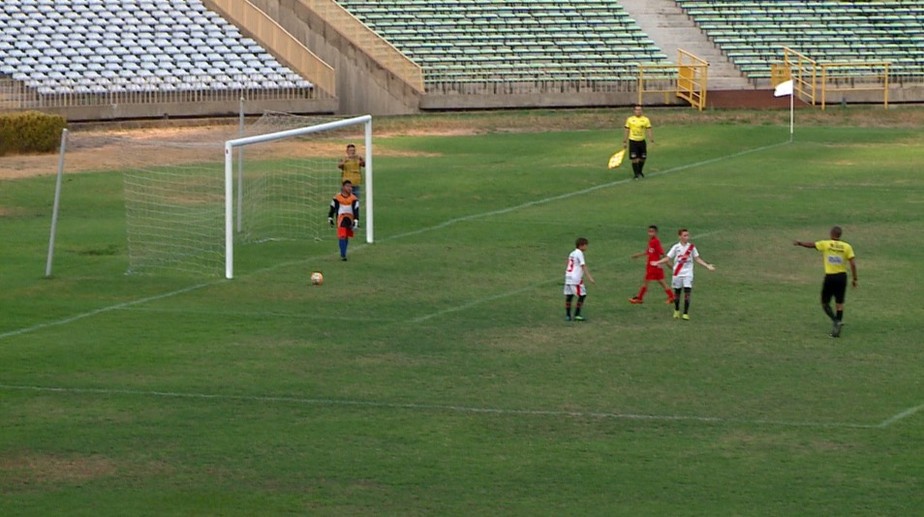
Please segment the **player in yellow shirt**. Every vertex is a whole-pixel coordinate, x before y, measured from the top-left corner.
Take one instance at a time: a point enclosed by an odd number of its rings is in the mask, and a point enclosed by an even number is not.
[[[362,168],[366,166],[364,159],[356,154],[356,147],[353,143],[346,146],[346,156],[339,161],[338,167],[341,171],[341,182],[348,181],[353,185],[353,193],[358,199],[361,195],[362,177]]]
[[[651,123],[649,119],[642,114],[642,106],[637,104],[634,108],[634,114],[627,119],[625,123],[625,134],[623,143],[623,147],[628,146],[628,153],[631,161],[634,174],[634,179],[644,178],[643,169],[647,156],[647,141],[654,142]]]
[[[839,337],[843,323],[843,315],[847,281],[847,274],[848,264],[851,274],[853,287],[856,288],[858,284],[857,270],[855,262],[855,255],[851,245],[841,240],[842,230],[840,226],[834,226],[830,231],[830,239],[815,242],[807,241],[794,241],[793,245],[816,249],[822,252],[825,274],[821,295],[821,303],[824,310],[833,322],[832,337]],[[836,312],[832,311],[830,303],[832,297],[835,301]]]

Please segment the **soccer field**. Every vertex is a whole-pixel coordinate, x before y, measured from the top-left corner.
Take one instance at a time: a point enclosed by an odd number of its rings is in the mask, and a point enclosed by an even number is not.
[[[860,127],[821,117],[798,129],[793,144],[778,117],[731,112],[698,123],[693,115],[651,110],[655,135],[643,181],[632,182],[629,164],[608,172],[605,162],[621,140],[622,113],[613,114],[610,129],[559,128],[566,113],[523,124],[555,128],[544,133],[499,128],[425,133],[385,119],[386,136],[376,136],[375,244],[351,243],[349,263],[339,261],[336,239],[243,246],[232,281],[170,273],[128,276],[121,175],[110,172],[71,174],[65,183],[54,279],[43,279],[54,177],[0,181],[0,503],[4,515],[300,514],[603,515],[766,514],[775,515],[915,514],[924,506],[924,349],[921,338],[924,249],[916,243],[924,223],[924,138],[918,126]],[[689,322],[674,319],[654,284],[643,306],[629,305],[643,278],[644,263],[629,256],[645,249],[647,225],[658,224],[666,248],[684,226],[715,273],[698,266]],[[860,286],[848,291],[843,336],[834,340],[818,299],[823,271],[819,252],[792,246],[792,240],[822,240],[836,223],[857,252]],[[587,264],[595,279],[585,305],[586,322],[564,322],[562,289],[564,261],[578,236],[588,237]],[[308,286],[310,271],[324,272],[324,286]],[[452,123],[478,126],[480,114],[467,114]]]

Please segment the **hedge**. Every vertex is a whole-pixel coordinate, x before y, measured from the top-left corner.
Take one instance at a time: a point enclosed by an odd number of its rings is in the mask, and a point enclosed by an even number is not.
[[[16,112],[18,113],[0,114],[0,156],[17,153],[34,153],[51,152],[59,148],[62,129],[66,128],[66,122],[63,117],[56,115],[50,115],[38,112]]]

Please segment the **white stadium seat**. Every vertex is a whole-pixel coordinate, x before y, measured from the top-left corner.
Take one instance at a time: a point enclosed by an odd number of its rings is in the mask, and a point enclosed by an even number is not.
[[[227,75],[249,67],[252,73],[265,75],[245,82],[249,87],[274,88],[291,87],[291,82],[281,75],[273,76],[270,72],[280,70],[297,77],[251,40],[242,36],[238,29],[204,7],[198,0],[0,0],[0,72],[23,81],[35,81],[47,92],[67,92],[102,93],[108,91],[128,91],[122,78],[136,76],[147,81],[158,78],[155,82],[145,84],[144,90],[204,89],[209,84],[228,89],[231,81]],[[179,79],[194,74],[215,74],[215,80],[189,81]],[[307,81],[302,81],[302,87],[312,87]]]

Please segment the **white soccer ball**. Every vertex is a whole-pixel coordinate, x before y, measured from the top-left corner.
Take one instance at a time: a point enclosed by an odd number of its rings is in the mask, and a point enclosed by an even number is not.
[[[310,276],[310,281],[311,285],[322,285],[324,280],[323,274],[319,272],[312,272]]]

